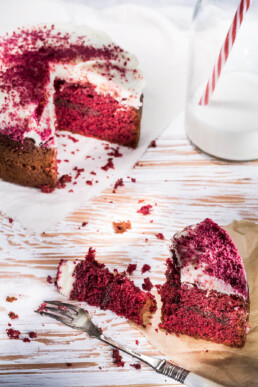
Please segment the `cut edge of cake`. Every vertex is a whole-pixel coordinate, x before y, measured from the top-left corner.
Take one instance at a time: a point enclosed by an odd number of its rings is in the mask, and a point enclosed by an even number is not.
[[[170,333],[185,334],[196,338],[200,338],[235,347],[243,347],[246,341],[246,335],[249,329],[249,317],[250,305],[248,289],[244,265],[236,247],[227,232],[210,219],[206,219],[196,225],[186,227],[182,232],[176,233],[172,239],[171,251],[172,255],[167,261],[166,281],[160,289],[160,293],[162,301],[162,322],[159,326]],[[231,254],[230,259],[225,258]]]

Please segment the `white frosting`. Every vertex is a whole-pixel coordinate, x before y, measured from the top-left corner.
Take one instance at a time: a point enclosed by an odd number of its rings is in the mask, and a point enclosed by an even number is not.
[[[47,145],[54,146],[55,121],[55,112],[53,100],[54,92],[54,82],[55,78],[60,78],[66,81],[84,84],[88,82],[94,84],[98,93],[105,95],[109,95],[120,103],[124,108],[133,107],[137,109],[142,106],[141,97],[145,83],[143,76],[138,69],[138,61],[135,56],[125,51],[118,52],[118,60],[91,60],[84,62],[78,60],[74,63],[61,64],[55,63],[50,63],[50,81],[46,88],[46,92],[48,96],[48,102],[44,109],[39,123],[32,117],[38,105],[33,104],[22,106],[14,107],[12,102],[14,98],[19,103],[20,99],[19,95],[15,95],[15,90],[9,94],[0,92],[0,106],[8,97],[8,107],[4,113],[0,114],[0,131],[13,124],[14,117],[12,113],[15,112],[16,117],[29,120],[28,129],[24,136],[32,138],[38,146],[42,141],[40,134],[47,129],[51,130],[49,137],[53,137],[53,141]],[[53,33],[59,32],[63,35],[69,32],[69,38],[68,45],[75,43],[80,36],[84,46],[92,46],[95,48],[103,48],[103,46],[113,45],[113,43],[107,35],[103,33],[84,26],[77,26],[70,24],[56,24]],[[9,51],[18,54],[16,53],[22,52],[24,45],[20,38],[20,48],[16,44],[15,49]],[[114,66],[108,72],[112,77],[105,76],[105,64],[111,64]],[[56,46],[63,43],[50,38],[48,38],[48,44]],[[39,49],[43,43],[38,42],[36,47],[33,41],[33,49]],[[31,30],[40,28],[40,26],[27,27],[26,30]],[[124,76],[121,77],[121,71],[118,69],[125,69]],[[0,66],[1,70],[6,70],[3,65],[0,60]],[[0,43],[0,57],[2,52],[1,41]],[[104,70],[100,67],[104,64]],[[44,141],[48,142],[48,138]]]
[[[209,276],[208,274],[204,273],[205,265],[200,266],[196,270],[194,265],[187,265],[181,269],[181,283],[188,285],[188,284],[193,285],[195,284],[198,288],[209,291],[215,290],[215,291],[229,295],[234,294],[243,297],[243,295],[236,290],[229,284],[225,283],[225,281],[221,279],[217,278],[213,276]]]
[[[68,298],[70,297],[70,294],[73,288],[73,285],[75,281],[75,276],[73,276],[74,271],[76,267],[76,266],[80,261],[76,260],[78,261],[63,261],[59,267],[57,282],[58,289],[61,294]]]

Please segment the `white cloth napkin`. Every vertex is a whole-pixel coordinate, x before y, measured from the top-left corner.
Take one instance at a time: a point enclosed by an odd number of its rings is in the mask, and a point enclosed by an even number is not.
[[[119,147],[123,157],[113,157],[107,154],[111,151],[104,148],[106,144],[102,141],[87,138],[77,135],[78,142],[70,141],[66,134],[58,139],[58,157],[61,161],[59,165],[60,175],[68,173],[72,175],[74,181],[76,172],[72,168],[85,169],[76,180],[77,184],[70,183],[63,189],[57,189],[50,194],[46,194],[37,189],[20,186],[0,181],[0,212],[8,217],[20,222],[26,229],[39,233],[47,230],[85,202],[99,193],[105,188],[113,185],[116,180],[125,176],[127,171],[137,161],[148,146],[151,140],[155,139],[172,121],[183,108],[185,98],[186,80],[186,69],[188,45],[187,39],[180,30],[171,23],[167,18],[151,9],[132,5],[124,5],[100,10],[92,9],[83,5],[59,1],[20,0],[11,0],[1,3],[0,22],[0,34],[19,26],[47,22],[69,22],[86,25],[105,31],[111,38],[125,49],[135,54],[138,58],[146,80],[147,85],[144,94],[144,103],[141,136],[138,148],[135,150]],[[100,168],[105,165],[109,157],[112,157],[115,168],[104,171]],[[91,186],[86,181],[93,181]],[[92,170],[96,175],[91,174]]]

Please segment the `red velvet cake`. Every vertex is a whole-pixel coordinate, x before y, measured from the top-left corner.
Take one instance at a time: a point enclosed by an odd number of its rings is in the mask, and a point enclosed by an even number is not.
[[[240,347],[244,346],[248,329],[249,307],[249,295],[244,266],[236,247],[227,232],[221,228],[209,218],[198,224],[187,227],[181,232],[174,235],[171,248],[172,258],[167,260],[166,282],[161,288],[160,292],[162,301],[162,322],[159,326],[171,333],[183,334],[212,341],[234,347]]]
[[[119,274],[117,271],[111,272],[104,265],[97,262],[92,254],[89,254],[84,261],[77,260],[73,261],[61,260],[59,264],[57,276],[57,286],[60,293],[72,300],[85,301],[90,305],[99,307],[104,310],[108,309],[116,313],[117,315],[125,317],[130,320],[139,325],[144,325],[148,319],[150,314],[156,310],[156,301],[151,293],[142,291],[141,289],[135,286],[134,282],[127,277],[125,272]]]
[[[64,130],[105,140],[130,147],[136,147],[139,139],[144,81],[136,58],[116,45],[104,34],[86,27],[60,24],[49,26],[36,26],[21,28],[0,38],[0,177],[8,181],[30,186],[48,185],[55,188],[57,181],[57,173],[55,131]]]

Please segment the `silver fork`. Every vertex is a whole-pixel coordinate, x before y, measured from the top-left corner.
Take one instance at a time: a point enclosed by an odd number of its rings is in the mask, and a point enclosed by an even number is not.
[[[142,361],[150,366],[158,373],[162,374],[171,378],[190,387],[219,387],[223,386],[204,378],[185,369],[179,367],[165,360],[157,359],[139,353],[133,350],[127,348],[115,342],[111,339],[103,335],[100,329],[95,325],[93,323],[88,313],[84,310],[76,305],[54,301],[45,301],[44,303],[51,305],[51,306],[46,305],[45,309],[34,311],[40,314],[53,318],[72,328],[85,331],[92,337],[100,340]]]

